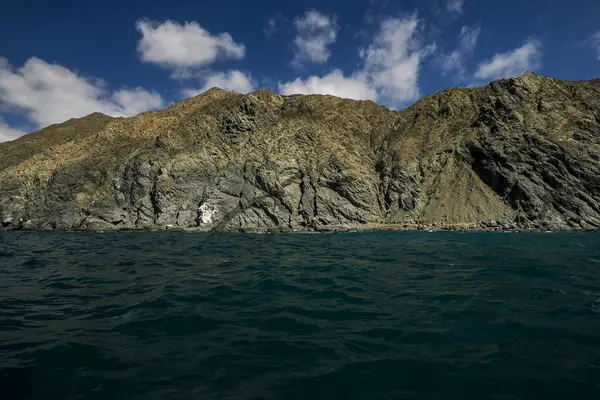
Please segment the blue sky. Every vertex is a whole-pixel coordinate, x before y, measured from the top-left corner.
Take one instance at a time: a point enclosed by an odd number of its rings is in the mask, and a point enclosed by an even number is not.
[[[544,75],[576,80],[600,77],[600,0],[405,0],[244,1],[237,0],[203,1],[164,0],[83,2],[65,1],[1,0],[0,12],[0,141],[13,139],[27,132],[97,111],[116,116],[130,116],[146,110],[160,108],[214,86],[245,93],[263,87],[282,94],[301,93],[326,93],[355,99],[371,99],[393,108],[403,108],[424,96],[451,86],[482,85],[501,77],[517,76],[529,70]]]

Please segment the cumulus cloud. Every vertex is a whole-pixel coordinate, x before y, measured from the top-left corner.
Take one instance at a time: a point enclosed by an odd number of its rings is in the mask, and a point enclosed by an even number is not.
[[[142,61],[157,64],[168,68],[206,66],[220,59],[242,59],[245,55],[245,46],[235,42],[229,33],[211,34],[196,22],[187,22],[183,24],[168,20],[161,23],[147,20],[139,20],[136,24],[136,28],[141,34],[137,49]]]
[[[465,66],[466,58],[472,55],[476,46],[480,32],[480,27],[478,26],[471,27],[467,26],[462,26],[459,38],[459,44],[457,49],[450,53],[442,56],[442,69],[444,73],[455,72],[457,73],[459,79],[464,79],[466,67]]]
[[[423,46],[419,37],[419,21],[415,16],[404,19],[389,19],[383,22],[374,42],[366,49],[361,51],[365,66],[365,70],[378,94],[379,99],[389,104],[399,104],[414,100],[420,96],[418,84],[419,70],[423,58],[435,50],[435,45]]]
[[[13,140],[25,134],[27,132],[20,131],[20,130],[9,127],[4,121],[0,115],[0,142],[3,142]]]
[[[420,96],[418,84],[419,71],[423,58],[435,50],[435,45],[424,46],[421,41],[419,28],[420,23],[416,16],[402,19],[392,18],[384,21],[381,25],[371,44],[359,51],[362,62],[361,68],[349,77],[345,77],[341,71],[337,70],[323,77],[314,76],[285,83],[280,83],[279,87],[281,92],[285,94],[300,93],[314,93],[339,95],[343,93],[342,97],[347,97],[357,99],[375,99],[393,107],[414,100]]]
[[[154,109],[158,109],[164,106],[164,101],[160,95],[138,87],[133,89],[121,89],[116,91],[112,94],[111,99],[119,108],[112,114],[121,114],[125,116],[136,115],[143,112]]]
[[[508,78],[522,75],[524,73],[539,68],[541,63],[541,59],[542,45],[540,41],[533,39],[529,39],[520,47],[511,51],[496,54],[492,59],[480,63],[474,76],[477,80],[492,80],[502,78]]]
[[[6,62],[0,63],[0,104],[4,107],[24,115],[33,123],[41,128],[50,124],[62,122],[71,118],[81,117],[95,112],[99,112],[113,116],[130,116],[148,110],[162,107],[165,103],[160,95],[141,88],[123,89],[111,92],[103,81],[96,79],[82,76],[61,65],[49,63],[36,57],[29,59],[21,68],[14,69]]]
[[[462,14],[464,10],[463,8],[464,6],[465,0],[446,0],[446,10],[452,13],[458,14]]]
[[[229,33],[212,34],[206,30],[196,21],[181,23],[169,20],[159,22],[142,19],[137,22],[136,26],[141,35],[137,48],[141,61],[157,64],[172,70],[171,78],[182,81],[195,79],[200,81],[199,87],[185,88],[180,91],[186,97],[192,97],[214,87],[246,93],[254,89],[254,81],[252,77],[240,71],[232,70],[224,72],[213,70],[210,65],[220,60],[239,60],[245,57],[246,47],[242,44],[236,43]],[[276,28],[276,21],[274,17],[269,19],[269,32],[265,31],[266,35],[272,34]]]
[[[296,18],[295,23],[297,34],[294,40],[295,54],[293,64],[300,64],[304,62],[324,63],[330,58],[331,52],[328,47],[336,41],[338,28],[335,18],[323,14],[314,10],[309,10],[303,16]]]
[[[205,79],[203,87],[199,89],[189,88],[183,90],[182,92],[185,97],[193,97],[204,92],[210,88],[217,87],[226,90],[232,90],[241,93],[248,93],[255,89],[255,85],[252,77],[238,70],[229,70],[231,71],[213,73],[205,77]]]
[[[298,78],[293,81],[279,84],[279,90],[282,95],[301,94],[327,94],[339,97],[360,100],[370,99],[375,100],[377,95],[375,90],[368,84],[364,76],[359,75],[355,76],[345,77],[341,70],[334,70],[334,71],[322,77],[312,76],[305,79]]]

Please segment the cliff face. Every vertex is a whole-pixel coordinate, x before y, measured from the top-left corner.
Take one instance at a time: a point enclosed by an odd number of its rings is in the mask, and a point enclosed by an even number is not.
[[[498,221],[505,226],[537,229],[600,229],[600,80],[581,82],[561,81],[528,73],[519,78],[496,81],[486,87],[466,89],[451,88],[425,98],[403,111],[393,111],[369,101],[355,101],[326,96],[280,96],[262,89],[247,95],[215,89],[157,112],[144,113],[132,118],[112,118],[98,114],[52,126],[0,146],[0,224],[6,229],[73,229],[98,230],[179,227],[207,230],[264,229],[310,229],[322,227],[429,224],[454,225]]]

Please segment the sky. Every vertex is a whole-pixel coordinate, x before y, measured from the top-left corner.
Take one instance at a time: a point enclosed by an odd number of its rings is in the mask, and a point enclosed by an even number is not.
[[[80,1],[0,0],[0,141],[10,140],[52,124],[98,112],[113,116],[131,116],[147,110],[159,109],[214,87],[246,93],[262,87],[283,95],[316,93],[377,102],[394,109],[404,108],[426,95],[454,86],[481,86],[499,78],[518,76],[528,71],[563,79],[582,80],[600,77],[600,1],[596,0],[282,0],[243,1],[239,0],[143,0],[84,2]]]

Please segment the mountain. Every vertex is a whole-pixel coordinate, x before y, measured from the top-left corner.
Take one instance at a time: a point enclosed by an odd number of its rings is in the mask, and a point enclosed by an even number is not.
[[[6,229],[71,230],[100,230],[181,228],[203,230],[271,229],[276,230],[401,228],[411,229],[417,226],[473,229],[478,227],[565,230],[600,229],[600,80],[572,82],[527,73],[521,77],[495,81],[485,87],[448,89],[424,98],[405,110],[393,111],[369,101],[357,101],[321,95],[281,96],[262,89],[246,95],[214,89],[160,111],[148,112],[129,118],[112,118],[98,113],[52,126],[10,142],[0,144],[0,224]]]

